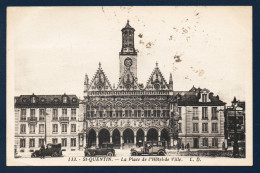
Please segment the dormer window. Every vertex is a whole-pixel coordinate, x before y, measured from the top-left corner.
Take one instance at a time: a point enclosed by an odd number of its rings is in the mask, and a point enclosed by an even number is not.
[[[207,102],[207,94],[202,94],[202,102]]]
[[[63,103],[68,103],[68,99],[65,95],[65,97],[63,97]]]
[[[31,103],[36,103],[36,99],[34,95],[31,99]]]

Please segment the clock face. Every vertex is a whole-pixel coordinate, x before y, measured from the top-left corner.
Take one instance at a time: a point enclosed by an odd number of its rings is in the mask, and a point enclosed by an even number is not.
[[[128,58],[126,58],[124,62],[125,66],[130,67],[132,64],[132,59]]]

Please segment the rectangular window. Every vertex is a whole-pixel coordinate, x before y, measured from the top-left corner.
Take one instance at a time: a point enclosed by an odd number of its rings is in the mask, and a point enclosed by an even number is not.
[[[21,134],[25,134],[26,132],[26,125],[25,124],[21,124],[20,127],[20,132]]]
[[[76,147],[76,138],[71,138],[71,147]]]
[[[58,124],[54,124],[52,125],[53,129],[53,131],[52,129],[53,133],[57,133],[58,131]]]
[[[203,146],[208,146],[208,138],[203,138]]]
[[[62,109],[62,116],[67,116],[67,109]]]
[[[182,132],[182,123],[178,123],[178,132]]]
[[[218,124],[216,123],[212,123],[212,132],[218,132]]]
[[[45,109],[39,109],[39,120],[42,121],[45,119]]]
[[[67,138],[63,138],[61,139],[62,141],[62,147],[67,147]]]
[[[71,109],[71,120],[76,120],[76,109]]]
[[[23,121],[27,120],[26,119],[26,109],[21,109],[21,116],[20,120]]]
[[[44,146],[44,139],[40,138],[42,139],[39,139],[39,146],[40,148],[43,144]]]
[[[67,124],[62,124],[62,131],[63,133],[67,132]]]
[[[218,138],[213,138],[212,141],[212,146],[214,147],[218,147]]]
[[[52,120],[58,120],[58,109],[53,109],[53,113]]]
[[[141,117],[141,110],[138,110],[138,117]]]
[[[35,147],[35,139],[30,139],[29,142],[29,147]]]
[[[202,123],[202,132],[208,132],[208,123]]]
[[[178,107],[179,118],[181,119],[182,117],[182,107]]]
[[[199,119],[198,114],[198,107],[193,107],[193,118],[194,120],[198,120]]]
[[[25,139],[20,139],[20,148],[25,148]]]
[[[52,143],[54,144],[58,143],[58,139],[56,138],[52,138]]]
[[[202,94],[202,102],[207,102],[207,94]]]
[[[39,133],[44,133],[45,128],[44,125],[45,124],[40,124],[39,127]]]
[[[144,110],[144,116],[147,117],[147,110]]]
[[[71,132],[76,132],[76,124],[71,124]]]
[[[30,109],[30,115],[31,117],[35,117],[35,109]]]
[[[217,120],[218,119],[217,116],[217,107],[212,107],[212,120]]]
[[[35,133],[35,126],[36,125],[32,124],[30,126],[30,133]]]
[[[198,128],[198,123],[193,123],[193,132],[198,132],[199,131]]]
[[[207,120],[208,118],[208,108],[206,107],[202,107],[202,119]]]

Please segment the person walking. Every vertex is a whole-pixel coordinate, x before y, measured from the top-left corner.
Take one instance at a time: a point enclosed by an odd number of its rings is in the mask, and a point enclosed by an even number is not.
[[[40,149],[40,158],[43,159],[45,158],[45,148],[43,144]]]

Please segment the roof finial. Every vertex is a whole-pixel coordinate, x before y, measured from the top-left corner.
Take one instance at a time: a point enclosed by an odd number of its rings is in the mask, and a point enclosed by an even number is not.
[[[158,67],[158,62],[156,60],[156,67]]]
[[[127,23],[129,26],[129,19],[127,19]]]
[[[99,68],[101,68],[101,62],[99,62]]]

